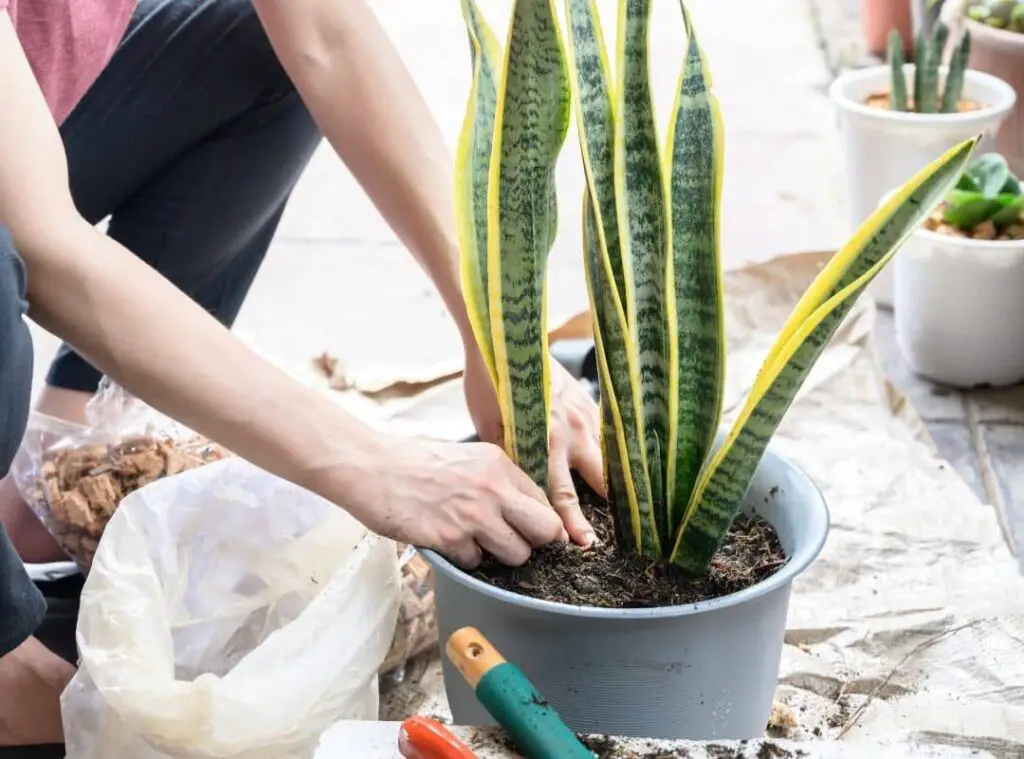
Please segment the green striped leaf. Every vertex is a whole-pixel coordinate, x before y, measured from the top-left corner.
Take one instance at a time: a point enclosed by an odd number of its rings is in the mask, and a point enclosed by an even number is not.
[[[681,568],[692,573],[703,573],[739,510],[743,498],[767,444],[812,367],[859,294],[888,262],[913,231],[922,223],[957,182],[981,136],[954,147],[903,185],[889,200],[861,225],[857,232],[821,272],[796,307],[759,374],[743,409],[724,443],[705,468],[678,531],[670,560]]]
[[[488,298],[499,402],[504,412],[505,447],[511,458],[543,489],[548,485],[550,376],[546,327],[546,261],[558,228],[554,168],[568,129],[570,96],[560,33],[553,0],[516,0],[513,8],[498,94],[488,196]]]
[[[604,244],[610,260],[618,297],[624,308],[632,296],[631,290],[626,290],[615,195],[614,170],[614,111],[612,99],[613,80],[598,11],[594,0],[566,0],[565,9],[569,32],[567,58],[583,163],[589,191],[597,201],[596,216],[604,237]]]
[[[666,335],[665,288],[667,266],[663,180],[649,79],[648,33],[650,22],[651,0],[619,0],[618,39],[618,72],[615,107],[614,160],[617,208],[627,291],[634,292],[634,298],[627,300],[627,318],[637,353],[643,408],[642,426],[637,428],[645,437],[649,467],[659,466],[665,471],[664,460],[654,460],[655,445],[668,440],[668,343]],[[654,494],[655,502],[664,503],[664,494]]]
[[[625,314],[617,298],[608,255],[596,221],[595,205],[588,191],[584,197],[584,264],[597,352],[602,402],[606,406],[605,431],[610,495],[613,507],[617,533],[625,542],[619,543],[646,555],[661,556],[661,546],[647,466],[645,448],[636,432],[641,411],[641,402],[634,357],[631,352]],[[619,387],[626,387],[627,391],[620,394]]]
[[[476,341],[496,388],[497,382],[488,305],[487,267],[488,245],[488,206],[487,199],[498,85],[501,69],[501,50],[496,38],[473,0],[462,0],[462,9],[470,44],[473,79],[456,153],[455,174],[456,219],[460,256],[462,287],[469,317]]]
[[[688,39],[688,49],[671,118],[666,154],[668,185],[668,221],[671,256],[667,314],[671,356],[668,387],[669,423],[667,534],[675,534],[714,439],[721,415],[725,372],[724,295],[720,247],[720,211],[724,150],[724,132],[719,105],[711,89],[711,78],[688,15],[683,6]]]

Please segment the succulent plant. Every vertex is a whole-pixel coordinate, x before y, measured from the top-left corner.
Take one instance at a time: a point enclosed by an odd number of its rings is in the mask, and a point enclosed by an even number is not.
[[[964,10],[967,17],[977,22],[996,28],[1018,33],[1024,33],[1024,0],[969,0]]]
[[[963,174],[954,188],[946,197],[942,215],[943,221],[962,230],[971,231],[985,222],[991,222],[997,233],[1013,224],[1017,224],[1024,209],[1024,196],[1019,178],[1010,170],[1004,157],[997,153],[989,153],[979,157]]]
[[[895,28],[890,33],[888,47],[888,61],[891,71],[890,106],[893,110],[923,113],[957,113],[963,90],[965,73],[970,53],[970,34],[966,31],[951,54],[944,88],[939,92],[939,69],[950,29],[943,23],[937,21],[928,37],[919,32],[915,44],[913,102],[908,96],[904,67],[906,60],[903,38]]]

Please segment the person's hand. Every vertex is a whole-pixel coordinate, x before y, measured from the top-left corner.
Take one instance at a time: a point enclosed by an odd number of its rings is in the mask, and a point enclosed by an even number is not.
[[[371,530],[401,542],[438,551],[467,570],[476,567],[481,561],[485,550],[507,565],[523,565],[534,549],[558,540],[563,532],[561,521],[549,505],[543,491],[496,446],[488,443],[454,443],[395,438],[387,444],[386,456],[379,457],[380,470],[370,473],[367,487],[349,501],[349,511]]]
[[[556,360],[551,360],[551,380],[550,459],[549,484],[551,504],[561,518],[569,538],[578,544],[588,548],[596,538],[593,529],[582,513],[570,470],[576,470],[597,493],[606,497],[599,433],[599,410],[596,403],[576,380]],[[500,411],[489,374],[478,352],[472,349],[467,357],[464,381],[467,404],[480,439],[498,445],[503,441],[503,426]]]

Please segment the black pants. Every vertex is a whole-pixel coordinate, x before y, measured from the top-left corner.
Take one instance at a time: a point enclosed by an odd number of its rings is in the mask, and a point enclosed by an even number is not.
[[[108,234],[146,261],[227,326],[233,323],[272,239],[288,197],[322,136],[275,56],[249,0],[141,0],[130,26],[112,61],[60,129],[67,154],[72,195],[82,216],[94,224],[110,216]],[[22,435],[30,400],[32,354],[23,317],[25,273],[8,236],[0,227],[0,474],[5,474]],[[39,622],[41,603],[4,535],[0,531],[0,644],[0,655],[23,640]],[[50,367],[49,385],[93,392],[102,375],[65,344]]]

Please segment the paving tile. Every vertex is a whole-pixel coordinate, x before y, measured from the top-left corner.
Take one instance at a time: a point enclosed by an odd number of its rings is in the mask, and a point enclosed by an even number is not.
[[[884,309],[877,309],[876,341],[882,366],[893,383],[905,393],[913,406],[926,422],[962,422],[966,419],[963,400],[961,394],[955,390],[936,385],[914,374],[903,359],[896,344],[892,313]]]
[[[951,421],[928,422],[927,427],[941,455],[968,484],[980,500],[986,502],[990,500],[984,489],[979,461],[972,438],[972,434],[966,423]]]
[[[1016,549],[1018,553],[1024,551],[1024,481],[1024,427],[1018,425],[996,424],[985,424],[980,426],[981,434],[988,459],[988,466],[994,478],[995,504],[1000,514],[1000,518],[1005,530],[1011,534],[1016,533],[1018,542]]]
[[[985,423],[1001,423],[1022,425],[1021,434],[1024,435],[1024,383],[1009,388],[985,390],[973,390],[966,394],[976,410],[978,421]]]

